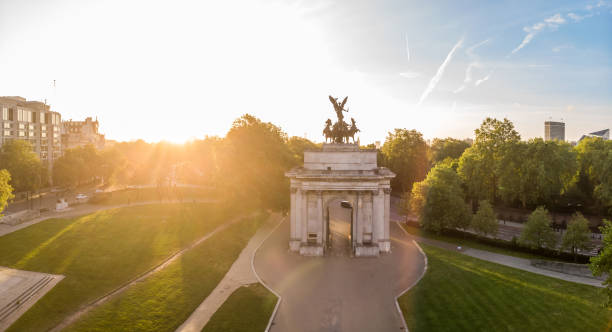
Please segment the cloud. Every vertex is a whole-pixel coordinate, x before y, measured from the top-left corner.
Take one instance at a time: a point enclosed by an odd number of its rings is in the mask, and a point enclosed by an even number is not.
[[[558,25],[563,24],[567,21],[558,13],[553,16],[546,19],[545,20],[544,22],[548,23],[550,25]]]
[[[574,48],[573,47],[573,46],[568,44],[565,44],[556,46],[551,50],[556,53],[557,53],[564,49]]]
[[[462,91],[466,88],[465,84],[462,85],[452,92],[455,94],[456,94]]]
[[[523,48],[532,41],[534,37],[546,27],[553,30],[559,27],[558,26],[567,22],[559,13],[545,19],[543,22],[539,22],[529,27],[524,27],[523,29],[527,34],[522,41],[516,48],[511,51],[511,54],[514,54]]]
[[[475,49],[489,42],[490,40],[491,39],[486,39],[466,49],[466,54],[471,57],[475,57],[475,55],[473,52]]]
[[[568,13],[567,16],[569,18],[575,22],[579,22],[586,18],[592,17],[593,15],[594,14],[579,15],[572,12],[570,13]]]
[[[463,38],[461,38],[454,46],[449,53],[444,61],[438,69],[436,73],[432,78],[421,96],[419,101],[417,105],[421,105],[422,103],[427,97],[435,88],[443,75],[447,65],[448,65],[457,49],[461,47],[463,42]]]
[[[478,86],[489,79],[491,75],[492,74],[489,74],[483,78],[478,80],[475,82],[475,86]]]
[[[405,78],[412,79],[421,76],[421,74],[417,72],[401,72],[403,73],[399,73],[399,75]]]
[[[407,60],[409,63],[410,59],[410,51],[408,43],[408,37],[406,34],[405,38],[406,42],[406,48]]]
[[[575,106],[573,105],[567,105],[566,110],[569,111],[573,111],[575,108]]]

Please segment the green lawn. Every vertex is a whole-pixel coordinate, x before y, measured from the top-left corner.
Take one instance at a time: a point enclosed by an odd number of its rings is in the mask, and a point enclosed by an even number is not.
[[[410,332],[427,331],[605,331],[612,318],[612,311],[602,308],[603,294],[595,287],[568,282],[531,273],[484,261],[443,249],[422,245],[427,255],[429,266],[427,272],[417,285],[398,300],[405,317]]]
[[[233,292],[220,308],[216,311],[202,331],[205,332],[218,332],[231,331],[235,332],[264,331],[267,325],[278,299],[275,295],[266,289],[263,285],[257,283],[242,287]]]
[[[469,239],[461,239],[441,234],[436,234],[432,232],[427,232],[420,228],[400,223],[401,226],[409,233],[413,235],[425,238],[441,241],[472,248],[497,253],[522,258],[531,259],[554,260],[554,258],[523,252],[517,251],[485,244]]]
[[[26,270],[62,274],[67,276],[10,327],[11,331],[45,331],[53,327],[81,306],[94,300],[160,263],[168,257],[230,218],[233,213],[217,205],[205,204],[156,204],[103,211],[77,218],[47,220],[7,235],[0,237],[0,265]]]
[[[205,199],[213,197],[213,189],[183,187],[173,188],[165,188],[140,188],[126,189],[104,193],[95,194],[89,202],[93,204],[108,205],[116,205],[133,203],[138,202],[157,201],[161,200],[168,201],[183,201],[187,202],[199,199]]]
[[[70,331],[173,331],[181,325],[218,284],[266,216],[261,215],[253,218],[246,218],[222,231],[190,250],[165,268],[142,282],[135,285],[119,296],[114,298],[88,313],[78,321],[65,330]]]

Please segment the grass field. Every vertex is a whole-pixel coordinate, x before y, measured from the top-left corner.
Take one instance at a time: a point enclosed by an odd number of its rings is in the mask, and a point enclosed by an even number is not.
[[[90,203],[104,205],[116,205],[133,203],[137,202],[160,201],[160,200],[171,201],[183,201],[188,202],[194,200],[211,198],[213,193],[213,189],[195,188],[186,187],[170,188],[165,187],[163,188],[136,188],[119,190],[111,192],[96,194],[91,198]]]
[[[65,330],[68,331],[173,331],[186,320],[189,316],[217,285],[231,266],[266,215],[251,218],[246,218],[222,231],[190,250],[163,269],[142,282],[134,285],[125,292],[91,311],[74,324]]]
[[[481,250],[502,254],[517,257],[529,259],[555,260],[552,258],[534,254],[507,249],[485,244],[469,239],[461,239],[441,234],[436,234],[432,232],[427,232],[420,228],[407,225],[403,223],[399,224],[409,233],[416,236],[422,237],[468,247]]]
[[[428,331],[605,331],[612,318],[612,311],[602,308],[603,294],[595,287],[568,282],[531,273],[480,260],[454,252],[425,245],[421,245],[427,254],[429,266],[427,272],[417,285],[398,300],[405,317],[410,332]]]
[[[267,290],[263,285],[258,283],[239,288],[233,292],[220,308],[216,311],[202,331],[205,332],[221,332],[228,331],[239,332],[264,331],[267,326],[269,320],[278,299],[275,295]]]
[[[10,331],[44,331],[53,327],[81,306],[94,300],[158,264],[169,256],[210,231],[231,217],[231,213],[219,206],[207,204],[158,204],[102,211],[78,218],[47,220],[10,234],[0,237],[0,265],[26,270],[62,274],[66,277],[11,326]]]

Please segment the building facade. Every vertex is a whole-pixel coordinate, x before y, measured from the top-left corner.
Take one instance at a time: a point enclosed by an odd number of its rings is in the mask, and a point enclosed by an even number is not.
[[[545,123],[545,140],[548,141],[552,140],[565,141],[565,123],[563,122],[547,121]]]
[[[356,256],[377,256],[390,251],[390,180],[396,175],[388,169],[377,165],[377,150],[361,150],[357,144],[343,144],[333,143],[324,144],[321,151],[304,151],[304,167],[297,167],[287,172],[286,176],[290,178],[291,187],[290,208],[290,235],[289,246],[291,251],[298,252],[303,255],[318,256],[324,255],[330,244],[330,224],[329,207],[332,202],[341,199],[351,206],[350,237],[352,254]]]
[[[590,133],[582,136],[579,140],[579,142],[585,138],[588,137],[594,137],[601,138],[604,140],[609,140],[610,138],[610,129],[606,129],[602,130]]]
[[[71,120],[62,122],[62,145],[64,149],[69,149],[90,144],[94,146],[95,148],[100,149],[104,148],[105,144],[105,137],[98,132],[99,126],[98,120],[93,120],[90,116],[83,121],[73,121]]]
[[[20,97],[0,97],[0,146],[11,140],[25,140],[31,143],[34,151],[39,157],[41,161],[51,169],[54,160],[58,158],[62,155],[61,133],[61,117],[60,113],[51,111],[50,106],[44,103],[36,101],[28,101],[24,98]]]

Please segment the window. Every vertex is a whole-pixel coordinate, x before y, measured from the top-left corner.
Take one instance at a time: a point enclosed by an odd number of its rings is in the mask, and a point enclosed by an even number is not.
[[[29,137],[34,137],[35,136],[35,132],[34,131],[30,131],[29,133]]]
[[[9,116],[8,111],[9,111],[7,107],[3,107],[2,110],[2,120],[9,120]]]
[[[42,137],[46,138],[47,136],[46,132],[42,132],[41,134],[41,138]]]
[[[19,125],[19,129],[25,129],[25,125],[20,123]]]
[[[4,130],[4,136],[12,136],[12,132],[9,130]]]
[[[11,123],[7,122],[4,122],[3,124],[3,128],[6,129],[10,129],[11,127]]]
[[[46,131],[47,127],[46,125],[41,125],[41,131]],[[43,123],[45,122],[40,122]]]
[[[23,137],[25,136],[25,132],[23,131],[19,131],[19,132],[18,136]]]

